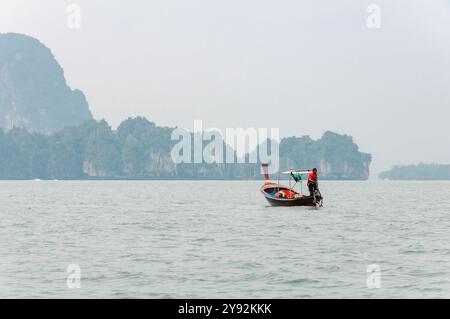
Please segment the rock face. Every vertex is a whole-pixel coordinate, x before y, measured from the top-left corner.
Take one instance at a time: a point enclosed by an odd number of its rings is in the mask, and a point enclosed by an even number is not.
[[[24,35],[9,33],[0,35],[0,126],[4,131],[8,131],[15,127],[24,128],[31,132],[50,134],[69,126],[78,125],[84,121],[92,118],[87,101],[83,93],[78,90],[72,90],[66,83],[64,72],[49,49],[36,39]]]
[[[316,167],[318,168],[322,179],[341,180],[367,180],[369,177],[372,158],[370,154],[360,152],[357,144],[355,144],[352,137],[335,133],[328,131],[318,140],[312,140],[309,136],[299,137],[291,137],[283,139],[280,144],[280,157],[281,167],[286,170],[296,168],[309,168]]]

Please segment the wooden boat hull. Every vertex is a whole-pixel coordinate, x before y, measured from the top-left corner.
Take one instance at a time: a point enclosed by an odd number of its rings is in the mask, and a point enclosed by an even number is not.
[[[299,206],[314,207],[316,206],[316,202],[315,202],[313,197],[308,196],[300,197],[302,198],[290,199],[277,199],[271,198],[266,196],[266,200],[268,201],[271,206],[284,206],[288,207],[295,206]]]
[[[314,196],[304,196],[300,194],[295,192],[295,198],[277,198],[272,195],[274,189],[281,190],[292,191],[288,187],[282,186],[275,184],[268,184],[261,187],[261,192],[264,196],[271,206],[284,206],[288,207],[293,206],[305,206],[314,207],[323,200],[321,196],[317,196],[314,199]]]

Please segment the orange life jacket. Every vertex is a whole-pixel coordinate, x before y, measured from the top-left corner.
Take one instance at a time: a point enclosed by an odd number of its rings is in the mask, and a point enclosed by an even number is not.
[[[317,182],[318,178],[318,177],[317,173],[311,172],[308,176],[308,184],[311,181]]]

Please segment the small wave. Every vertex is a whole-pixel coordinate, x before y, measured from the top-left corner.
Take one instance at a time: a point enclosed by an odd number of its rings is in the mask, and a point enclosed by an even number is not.
[[[307,278],[297,278],[299,279],[294,279],[282,282],[285,284],[293,285],[306,284],[313,284],[320,283],[320,281],[318,280]]]

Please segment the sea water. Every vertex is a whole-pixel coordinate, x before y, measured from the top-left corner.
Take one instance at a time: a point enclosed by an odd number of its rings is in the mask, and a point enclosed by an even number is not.
[[[261,182],[187,181],[17,181],[0,183],[0,298],[299,298],[419,298],[450,297],[450,182],[321,182],[321,189],[325,198],[324,207],[319,209],[300,207],[281,208],[269,207],[259,190]]]

